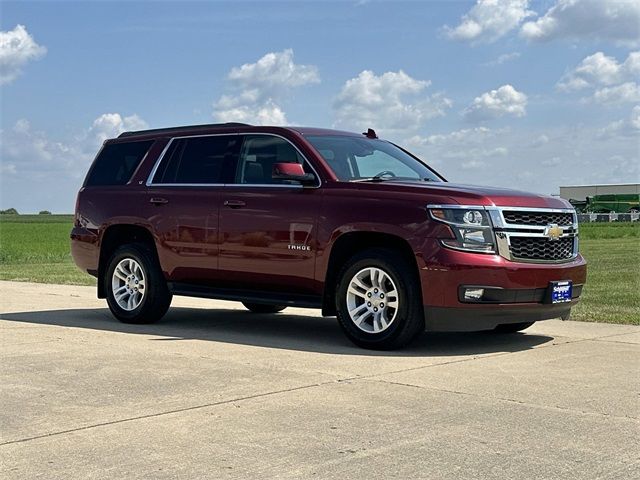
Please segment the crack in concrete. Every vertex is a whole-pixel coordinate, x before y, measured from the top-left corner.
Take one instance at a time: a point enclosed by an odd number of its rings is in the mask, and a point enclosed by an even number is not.
[[[604,413],[582,411],[563,407],[542,405],[501,397],[492,397],[466,392],[436,388],[390,381],[376,378],[385,375],[390,375],[430,368],[485,359],[520,353],[523,351],[504,351],[491,354],[475,355],[469,358],[462,358],[458,359],[368,375],[357,375],[318,383],[314,383],[286,389],[277,390],[225,400],[165,411],[130,417],[73,428],[0,443],[0,446],[10,445],[82,431],[100,427],[113,425],[174,414],[270,396],[323,386],[361,380],[367,380],[394,385],[430,390],[459,395],[471,396],[492,401],[499,401],[523,405],[531,407],[587,415],[591,415],[621,420],[625,421],[629,420],[637,422],[639,418],[627,416],[617,416]],[[614,342],[604,339],[629,334],[623,333],[564,341],[560,343],[551,342],[526,351],[572,344],[588,341],[601,341],[611,343],[628,343],[626,342]]]
[[[135,421],[190,411],[227,404],[284,393],[316,387],[334,382],[329,382],[317,383],[262,393],[225,400],[166,411],[131,417],[74,428],[20,439],[12,440],[0,443],[0,446],[22,443],[34,440],[72,433],[99,427],[107,426]]]
[[[0,443],[0,447],[8,445],[27,442],[44,438],[67,434],[99,427],[107,426],[145,419],[152,418],[190,411],[258,398],[328,385],[360,380],[367,380],[382,375],[401,373],[429,367],[472,361],[482,358],[494,357],[508,354],[514,352],[500,352],[495,354],[480,357],[476,356],[470,358],[454,360],[447,362],[430,365],[426,365],[365,376],[355,376],[323,382],[310,384],[292,388],[272,391],[215,402],[166,411],[131,417],[105,422],[59,431],[3,442]]]
[[[465,396],[470,396],[487,400],[507,402],[530,407],[564,412],[569,412],[575,414],[591,415],[626,421],[630,420],[635,423],[640,421],[639,417],[613,415],[608,413],[585,411],[566,407],[546,405],[528,402],[516,399],[501,397],[495,397],[474,393],[428,386],[411,384],[410,383],[398,382],[388,380],[376,379],[375,382],[383,383],[420,389],[429,390]]]

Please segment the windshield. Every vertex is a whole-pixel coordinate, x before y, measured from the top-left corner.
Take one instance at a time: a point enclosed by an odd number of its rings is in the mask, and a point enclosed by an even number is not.
[[[305,137],[317,150],[340,180],[345,181],[387,180],[394,179],[441,182],[443,179],[425,165],[393,144],[386,141],[375,139],[336,135],[334,136],[309,136]]]

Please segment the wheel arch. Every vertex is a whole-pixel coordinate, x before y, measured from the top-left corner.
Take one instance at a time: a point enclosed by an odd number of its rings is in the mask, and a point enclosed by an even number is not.
[[[125,244],[132,243],[142,243],[150,247],[157,260],[158,259],[156,247],[153,235],[146,227],[132,224],[117,224],[107,227],[101,237],[97,281],[98,298],[106,298],[106,290],[104,282],[104,273],[108,266],[108,262],[113,253],[116,249]]]
[[[380,232],[360,231],[351,231],[340,235],[332,244],[325,277],[322,306],[322,315],[327,316],[332,316],[336,314],[335,295],[339,273],[343,265],[356,254],[365,250],[373,248],[382,248],[389,249],[399,252],[413,268],[416,280],[419,281],[419,272],[415,254],[409,242],[403,237],[393,234]]]

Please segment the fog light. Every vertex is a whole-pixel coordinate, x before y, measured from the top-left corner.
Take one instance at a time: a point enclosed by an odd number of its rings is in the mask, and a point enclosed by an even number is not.
[[[481,300],[484,294],[484,289],[482,288],[466,288],[464,292],[464,299],[467,300],[473,301],[477,301]]]

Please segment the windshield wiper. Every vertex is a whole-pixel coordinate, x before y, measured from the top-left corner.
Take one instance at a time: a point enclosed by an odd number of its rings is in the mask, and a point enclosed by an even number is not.
[[[395,177],[388,178],[376,175],[376,176],[371,177],[367,177],[349,180],[352,182],[385,182],[383,181],[393,180]]]
[[[437,182],[439,181],[428,177],[419,178],[399,177],[393,177],[383,176],[375,175],[377,176],[359,178],[350,180],[350,182],[379,182],[400,180],[403,181],[411,181],[422,182],[420,181],[429,182]]]

